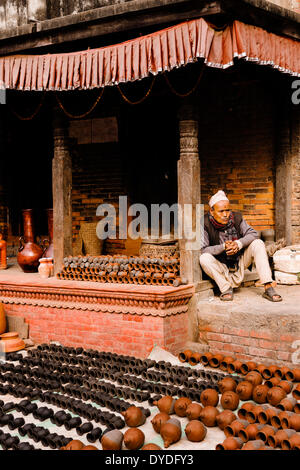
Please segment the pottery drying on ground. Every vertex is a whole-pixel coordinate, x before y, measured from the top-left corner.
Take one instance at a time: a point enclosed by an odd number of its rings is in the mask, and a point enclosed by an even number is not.
[[[145,439],[145,437],[144,432],[137,428],[132,428],[127,430],[124,434],[124,444],[127,449],[132,450],[136,450],[142,447],[144,443]]]
[[[226,377],[224,378],[218,382],[218,387],[221,394],[225,392],[226,391],[236,391],[237,385],[236,381],[232,378],[230,377]]]
[[[205,406],[201,411],[199,418],[204,425],[208,427],[212,427],[216,426],[216,419],[220,412],[219,411],[216,407],[210,406]]]
[[[192,420],[186,425],[185,429],[185,433],[188,440],[192,442],[200,442],[204,440],[206,436],[207,432],[207,430],[205,426],[198,420]]]
[[[121,413],[124,417],[126,425],[130,427],[136,427],[140,426],[144,424],[146,420],[146,417],[141,409],[135,406],[130,406],[127,410]]]
[[[177,399],[174,405],[174,411],[177,416],[181,417],[185,417],[187,408],[192,402],[193,401],[188,398],[184,397],[180,397],[182,398]]]
[[[160,433],[160,431],[162,423],[167,421],[170,419],[170,415],[164,412],[159,412],[161,413],[156,414],[151,421],[151,423],[155,432]]]
[[[206,388],[208,389],[203,390],[200,396],[200,400],[203,406],[211,406],[215,407],[217,406],[219,401],[219,397],[218,392],[214,389]]]
[[[157,401],[155,401],[154,400],[153,405],[157,406],[160,411],[169,414],[169,415],[174,414],[174,406],[176,401],[173,397],[169,396],[165,396],[163,397]]]
[[[122,432],[116,429],[113,430],[106,433],[102,436],[101,441],[102,449],[105,450],[121,450],[122,446],[123,438],[124,437]]]
[[[221,397],[221,404],[224,410],[227,409],[234,411],[235,410],[238,408],[239,402],[240,401],[239,396],[236,392],[231,391],[227,391],[223,393]]]
[[[164,447],[167,448],[172,444],[177,442],[180,440],[181,436],[181,424],[179,420],[175,418],[171,418],[166,422],[162,423],[160,433],[162,438],[164,442]]]
[[[193,402],[190,404],[189,404],[186,410],[186,417],[190,420],[194,420],[199,418],[200,416],[201,411],[203,408],[200,404]]]
[[[237,385],[235,392],[236,391],[240,399],[240,400],[245,401],[250,400],[252,397],[253,389],[254,387],[252,383],[246,380],[241,382]]]
[[[216,423],[218,427],[222,430],[224,430],[225,427],[230,425],[235,419],[236,421],[236,415],[230,410],[225,410],[218,414],[216,418]]]
[[[262,404],[267,402],[267,394],[269,390],[269,388],[267,385],[261,384],[254,387],[252,395],[252,399],[257,403]]]
[[[140,449],[143,450],[161,450],[163,449],[159,446],[153,443],[150,443],[145,445]]]

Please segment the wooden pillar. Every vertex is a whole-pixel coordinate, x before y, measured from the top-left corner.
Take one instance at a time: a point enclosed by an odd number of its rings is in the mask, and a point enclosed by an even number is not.
[[[180,158],[178,162],[178,203],[182,210],[184,220],[184,205],[188,204],[192,206],[192,216],[191,225],[194,231],[196,228],[196,206],[201,204],[200,168],[200,162],[198,150],[198,116],[197,107],[189,101],[184,101],[180,107],[178,113],[179,122],[180,154]],[[180,261],[181,277],[187,279],[188,282],[196,284],[201,281],[202,277],[199,261],[200,249],[191,249],[189,241],[183,238],[179,241],[180,255]]]
[[[5,106],[0,105],[0,148],[1,146],[0,155],[0,233],[2,233],[4,238],[6,238],[8,234],[8,210],[7,203],[8,205],[7,196],[7,182],[5,166],[6,150],[5,152],[6,144],[6,125],[5,127],[6,117]]]
[[[54,134],[54,155],[52,164],[53,198],[53,228],[54,260],[54,272],[55,274],[61,270],[63,262],[63,258],[72,254],[72,201],[71,197],[72,187],[72,162],[70,154],[67,124],[61,115],[61,111],[55,108],[53,120]]]

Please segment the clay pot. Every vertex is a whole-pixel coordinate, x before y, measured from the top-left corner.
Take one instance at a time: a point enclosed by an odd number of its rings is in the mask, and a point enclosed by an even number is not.
[[[258,416],[260,412],[264,411],[264,407],[260,405],[255,405],[251,410],[247,411],[246,416],[246,420],[250,423],[254,423],[258,421]]]
[[[293,397],[298,400],[300,399],[300,384],[296,384],[298,385],[293,389],[292,394]]]
[[[4,270],[7,269],[7,242],[3,239],[3,235],[1,232],[0,234],[0,270]]]
[[[203,406],[210,406],[214,407],[218,405],[219,400],[219,396],[217,391],[214,389],[208,388],[204,390],[203,390],[200,396],[200,400]]]
[[[200,364],[201,358],[201,354],[196,352],[193,352],[191,356],[189,357],[188,361],[191,366],[194,366],[198,364],[199,362]]]
[[[281,447],[283,440],[288,439],[296,432],[295,430],[287,429],[281,429],[276,431],[276,433],[269,436],[267,440],[269,446],[273,447],[273,448],[277,447]]]
[[[236,391],[237,385],[236,381],[232,378],[230,377],[226,377],[224,378],[218,382],[218,387],[221,394],[225,392],[226,391]]]
[[[209,362],[209,361],[213,356],[213,354],[209,352],[206,353],[201,355],[201,362],[204,366],[208,366]]]
[[[287,428],[296,430],[298,433],[300,430],[300,415],[295,413],[289,413],[289,415],[285,417],[281,420],[282,426],[282,428],[287,429]]]
[[[84,446],[84,444],[79,440],[72,440],[65,446],[64,450],[81,450]]]
[[[201,421],[205,426],[210,427],[216,426],[216,418],[220,412],[219,411],[216,407],[211,406],[207,406],[202,409],[199,417]]]
[[[261,439],[262,440],[266,443],[270,435],[274,435],[276,432],[277,430],[278,429],[270,425],[266,425],[260,430],[259,430],[256,436],[257,439]]]
[[[287,371],[285,374],[285,379],[289,381],[296,382],[300,382],[300,369],[294,369]]]
[[[297,404],[297,400],[294,398],[284,398],[277,406],[277,408],[284,411],[293,411],[296,404]]]
[[[224,428],[224,433],[226,437],[228,437],[232,436],[237,437],[240,430],[243,429],[247,427],[249,423],[245,420],[239,419],[237,419],[234,421],[229,425]]]
[[[288,417],[291,412],[285,411],[280,411],[278,408],[278,414],[271,417],[270,424],[278,429],[282,428],[282,421],[283,419]]]
[[[276,365],[271,365],[269,366],[263,367],[261,371],[261,375],[267,380],[273,377],[275,372],[278,368]]]
[[[237,409],[239,404],[239,395],[235,392],[231,391],[227,391],[223,393],[221,397],[221,404],[224,410],[227,409],[231,410],[233,411]]]
[[[40,258],[39,261],[39,265],[38,270],[39,274],[42,279],[46,279],[46,278],[50,277],[51,269],[50,264],[49,266],[48,258]]]
[[[124,434],[124,444],[127,449],[132,450],[136,450],[142,447],[144,443],[145,439],[145,437],[144,433],[140,429],[132,428],[133,429],[128,429]]]
[[[227,437],[221,444],[217,444],[216,449],[217,450],[228,450],[232,451],[233,450],[237,450],[241,449],[243,445],[243,441],[240,438],[236,437]]]
[[[253,441],[248,441],[242,448],[241,450],[259,450],[264,447],[264,442],[261,440],[251,440]]]
[[[188,362],[190,357],[193,353],[194,352],[190,350],[186,350],[184,351],[179,353],[178,358],[181,361],[179,362],[185,363],[183,362]]]
[[[153,443],[150,443],[145,445],[140,449],[143,450],[159,450],[163,449],[159,446]]]
[[[159,412],[161,413],[156,414],[151,421],[151,423],[155,432],[160,433],[161,425],[164,422],[168,421],[170,418],[170,417],[167,413],[163,412]]]
[[[240,400],[245,401],[250,400],[252,397],[253,390],[254,386],[251,382],[247,381],[241,381],[237,386],[235,391],[239,397]]]
[[[179,420],[175,418],[170,418],[169,420],[163,423],[162,424],[160,433],[164,442],[164,447],[167,448],[172,444],[177,442],[180,440],[181,436],[181,425]]]
[[[240,372],[241,368],[243,363],[241,361],[237,360],[236,360],[233,362],[228,364],[228,368],[227,368],[229,373],[236,373]]]
[[[259,423],[266,424],[271,423],[271,420],[273,416],[277,416],[279,412],[279,410],[275,408],[269,407],[265,407],[264,410],[260,411],[258,414],[257,418],[259,422]]]
[[[176,415],[180,417],[185,417],[187,408],[192,402],[193,401],[186,397],[182,397],[178,399],[177,399],[174,405],[174,410]]]
[[[224,356],[220,354],[216,354],[212,356],[209,361],[209,366],[215,368],[219,367],[222,360],[223,360]]]
[[[264,384],[265,385],[266,385],[270,388],[271,388],[278,385],[279,382],[280,384],[281,379],[277,377],[272,377],[272,378],[265,381]]]
[[[252,395],[252,399],[257,403],[262,404],[267,402],[267,394],[269,390],[269,389],[266,385],[262,384],[254,387]]]
[[[254,371],[259,373],[262,377],[262,372],[266,369],[266,365],[262,364],[257,364],[254,370]]]
[[[100,450],[95,446],[91,445],[87,445],[85,446],[80,450],[84,451],[97,450]]]
[[[247,362],[243,363],[241,367],[240,368],[240,372],[244,375],[245,375],[249,372],[255,369],[257,365],[257,363],[252,361]]]
[[[282,450],[294,450],[296,446],[298,449],[300,446],[300,435],[295,433],[288,438],[283,439],[281,443],[281,446]]]
[[[229,356],[224,356],[220,364],[220,369],[227,372],[228,370],[228,364],[233,363],[235,359],[233,357]]]
[[[32,209],[27,209],[22,211],[23,216],[24,236],[20,238],[20,244],[19,251],[17,257],[17,261],[23,272],[28,273],[38,272],[39,259],[42,258],[43,252],[42,248],[36,244],[34,238],[33,213]]]
[[[0,335],[1,344],[2,348],[1,350],[7,353],[21,350],[25,348],[25,343],[19,336],[17,332],[7,332],[9,333],[4,333]]]
[[[185,433],[188,440],[192,442],[200,442],[204,440],[206,436],[207,432],[207,430],[205,426],[198,420],[192,420],[186,425],[185,429]]]
[[[6,330],[6,317],[3,303],[1,301],[0,306],[0,335],[4,333]]]
[[[291,369],[285,366],[280,368],[279,368],[274,372],[274,376],[280,378],[280,379],[284,379],[285,378],[285,374],[291,370]]]
[[[245,381],[251,382],[253,386],[254,386],[262,384],[263,379],[260,373],[254,370],[250,372],[245,376]]]
[[[169,396],[165,396],[163,397],[157,401],[154,401],[152,405],[157,406],[160,411],[169,414],[169,415],[174,414],[174,406],[176,401],[173,397]]]
[[[102,436],[101,441],[102,449],[105,450],[121,450],[122,446],[123,439],[124,437],[122,432],[116,429],[109,431]]]
[[[281,381],[277,384],[277,387],[279,387],[283,388],[286,392],[288,394],[290,393],[293,387],[293,383],[288,381],[283,381],[285,380]]]
[[[238,411],[237,413],[239,418],[242,419],[246,419],[247,412],[253,409],[255,405],[252,403],[244,403]]]
[[[216,418],[216,423],[218,427],[222,430],[224,430],[225,427],[230,425],[232,422],[236,420],[236,416],[231,410],[227,409],[218,414]]]
[[[239,437],[244,441],[242,442],[247,442],[250,440],[255,440],[258,432],[266,426],[262,424],[253,423],[249,424],[246,427],[242,429],[238,432],[238,437]]]
[[[286,398],[286,392],[283,388],[276,386],[268,390],[267,396],[267,400],[271,405],[276,406],[285,398]]]
[[[146,420],[146,417],[141,409],[133,405],[129,407],[126,411],[120,413],[124,416],[124,417],[126,425],[130,427],[136,427],[140,426],[144,424]]]
[[[200,404],[193,402],[189,404],[186,410],[186,416],[188,419],[189,420],[194,420],[199,418],[200,416],[201,411],[203,408]]]

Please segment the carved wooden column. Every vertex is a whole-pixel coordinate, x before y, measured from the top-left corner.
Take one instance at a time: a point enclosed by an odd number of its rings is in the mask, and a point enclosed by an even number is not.
[[[0,145],[1,149],[0,160],[0,233],[2,233],[4,238],[6,238],[9,226],[8,228],[7,224],[8,210],[7,203],[8,205],[7,196],[7,179],[5,175],[5,158],[6,150],[5,152],[6,142],[6,125],[5,127],[6,117],[5,106],[0,105]]]
[[[55,108],[54,113],[53,125],[54,129],[54,156],[52,164],[53,192],[53,232],[54,254],[54,270],[55,274],[61,270],[64,256],[72,255],[72,201],[71,197],[72,187],[72,162],[70,154],[67,124],[61,116],[61,111]]]
[[[182,210],[183,220],[187,215],[185,205],[190,205],[191,209],[191,226],[192,230],[196,230],[196,208],[201,202],[200,173],[200,163],[198,149],[198,126],[197,109],[194,105],[187,102],[181,105],[178,112],[179,122],[180,144],[180,158],[178,162],[178,203]],[[181,277],[186,279],[190,283],[198,283],[202,278],[199,260],[199,249],[192,248],[193,244],[184,237],[179,241],[180,255],[180,260]]]

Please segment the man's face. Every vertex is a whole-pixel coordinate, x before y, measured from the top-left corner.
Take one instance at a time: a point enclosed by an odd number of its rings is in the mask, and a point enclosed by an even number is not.
[[[230,202],[225,200],[224,201],[220,201],[213,206],[214,207],[210,209],[211,216],[212,215],[217,222],[224,225],[228,223],[230,215],[231,210],[230,209]]]

